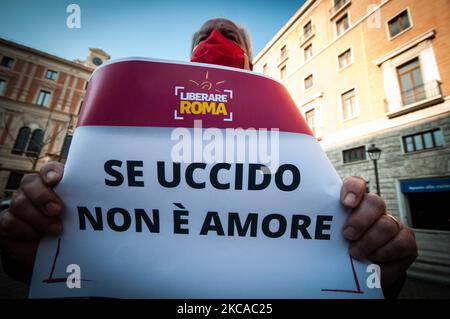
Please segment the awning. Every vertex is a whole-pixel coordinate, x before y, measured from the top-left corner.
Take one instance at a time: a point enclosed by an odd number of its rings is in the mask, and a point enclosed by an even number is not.
[[[437,192],[450,191],[450,178],[433,178],[431,179],[420,179],[404,181],[400,182],[401,187],[401,191],[404,193],[427,192]]]

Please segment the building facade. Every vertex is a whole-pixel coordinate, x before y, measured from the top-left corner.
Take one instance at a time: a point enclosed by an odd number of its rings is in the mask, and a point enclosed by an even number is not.
[[[283,27],[254,59],[254,70],[278,79],[286,86],[301,112],[342,178],[354,175],[365,177],[369,190],[375,192],[377,187],[374,165],[367,152],[372,143],[382,151],[378,164],[380,195],[385,199],[389,211],[407,225],[414,229],[419,247],[419,257],[410,269],[409,275],[450,284],[450,209],[446,199],[450,194],[450,27],[450,2],[445,0],[426,1],[412,0],[307,0]]]
[[[0,198],[9,198],[18,187],[21,179],[25,173],[39,170],[42,165],[49,161],[54,160],[65,162],[72,136],[81,107],[88,79],[95,67],[110,58],[107,54],[99,49],[90,49],[86,60],[74,62],[0,38]]]

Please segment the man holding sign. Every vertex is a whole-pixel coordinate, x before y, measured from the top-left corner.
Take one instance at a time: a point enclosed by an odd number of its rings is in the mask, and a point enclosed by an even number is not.
[[[406,270],[417,256],[417,248],[413,232],[388,213],[383,199],[374,194],[365,192],[366,184],[362,178],[350,177],[344,181],[340,191],[340,202],[352,211],[342,228],[343,235],[349,242],[349,255],[358,260],[368,260],[381,266],[381,284],[386,297],[395,296],[401,288]],[[29,174],[23,178],[20,190],[13,200],[11,207],[0,213],[0,242],[5,270],[16,277],[29,282],[40,238],[47,235],[58,236],[63,232],[62,220],[65,203],[53,189],[61,181],[64,171],[63,165],[53,162],[43,166],[39,174]],[[258,215],[252,212],[241,217],[230,211],[227,216],[228,224],[222,215],[209,211],[199,223],[199,234],[234,235],[234,230],[240,231],[245,235],[259,237],[261,233],[274,239],[277,235],[270,226],[272,219],[283,225],[290,225],[290,229],[286,228],[286,237],[319,240],[328,239],[331,219],[324,215],[314,215],[314,221],[307,214],[295,213],[286,217],[280,214]],[[251,70],[251,49],[246,32],[227,19],[214,19],[206,22],[194,36],[191,61]],[[148,174],[156,174],[164,195],[176,189],[171,185],[170,176],[175,181],[177,174],[185,177],[189,188],[205,188],[206,183],[197,176],[207,170],[206,165],[170,166],[168,161],[154,160],[158,165],[153,167],[149,173],[142,160],[131,163],[114,159],[104,160],[102,179],[107,187],[122,187],[127,181],[130,188],[130,172],[138,175],[131,179],[131,187],[146,187]],[[163,218],[157,209],[146,211],[125,209],[118,207],[96,207],[79,205],[77,209],[80,231],[88,229],[99,231],[107,227],[121,231],[131,229],[131,219],[135,222],[136,231],[163,232],[159,227],[159,218]],[[208,169],[210,184],[224,187],[224,183],[219,181],[220,171],[232,170],[235,174],[234,189],[242,187],[237,176],[248,170],[249,182],[253,163],[240,169],[239,163],[231,169],[224,160],[219,167]],[[185,210],[186,204],[173,202],[174,234],[189,231],[187,216],[176,212]],[[227,115],[226,120],[231,119],[228,110],[220,110],[220,102],[227,98],[214,95],[196,95],[206,101],[216,100],[218,107],[215,111]],[[283,163],[287,172],[293,176],[292,187],[298,169],[299,183],[303,168],[292,163]],[[181,114],[191,114],[190,104],[181,102],[180,115],[175,113],[175,119],[182,118]],[[277,174],[272,174],[273,185],[266,187],[286,186],[282,176],[278,179],[279,185],[274,182]],[[123,225],[117,225],[114,217],[119,214],[124,217]],[[224,294],[212,295],[233,297],[224,290]],[[189,92],[181,92],[181,97],[188,97]],[[247,291],[241,295],[247,297],[253,296]],[[149,296],[158,297],[158,293],[153,291]],[[128,229],[122,227],[129,218]],[[163,296],[181,297],[176,293]],[[337,287],[324,287],[323,292]],[[230,226],[222,229],[219,224]],[[207,104],[211,111],[213,104]],[[272,296],[263,293],[259,296]],[[285,296],[298,296],[294,293]],[[160,270],[157,275],[164,276]],[[209,297],[202,292],[200,296]],[[287,188],[287,192],[296,190]],[[188,293],[184,296],[196,296]],[[357,292],[361,292],[358,284]]]

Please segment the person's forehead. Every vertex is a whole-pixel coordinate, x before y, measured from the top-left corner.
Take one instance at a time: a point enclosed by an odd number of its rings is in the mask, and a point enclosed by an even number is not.
[[[239,35],[239,29],[235,24],[230,21],[223,19],[214,19],[216,20],[212,20],[208,21],[201,27],[200,32],[209,32],[213,29],[215,28],[221,30],[228,30],[237,32]]]

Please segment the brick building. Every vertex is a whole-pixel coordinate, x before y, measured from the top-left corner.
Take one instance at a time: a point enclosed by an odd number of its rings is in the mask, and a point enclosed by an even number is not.
[[[21,178],[25,173],[38,170],[43,164],[51,160],[65,161],[74,129],[82,104],[88,78],[96,66],[110,58],[105,52],[99,49],[90,49],[86,60],[74,62],[0,38],[0,198],[8,198],[18,188]]]
[[[373,143],[383,151],[378,162],[380,190],[390,212],[414,229],[419,247],[419,257],[409,271],[409,275],[444,283],[450,283],[450,211],[447,199],[450,195],[450,50],[450,2],[445,0],[427,1],[411,0],[307,0],[254,59],[254,69],[280,80],[287,88],[341,177],[356,175],[366,178],[370,191],[376,191],[374,164],[366,152]]]

